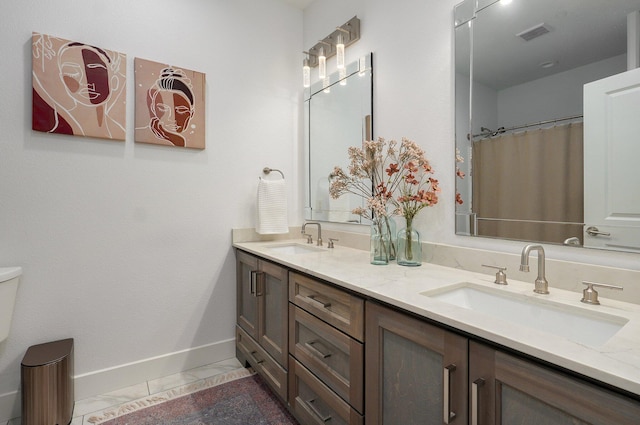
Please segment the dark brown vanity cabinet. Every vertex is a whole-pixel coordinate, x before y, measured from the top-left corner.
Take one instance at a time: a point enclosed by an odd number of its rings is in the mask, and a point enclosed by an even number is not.
[[[364,329],[364,300],[335,287],[291,271],[289,279],[289,350],[290,356],[289,379],[289,403],[294,414],[305,424],[363,424],[364,402],[363,374],[364,347],[363,343]]]
[[[424,424],[467,424],[467,391],[468,339],[427,323],[419,319],[372,302],[367,302],[365,315],[367,319],[365,359],[366,363],[365,380],[366,393],[365,398],[367,425]]]
[[[236,338],[237,355],[240,361],[249,363],[256,371],[262,375],[283,400],[287,399],[288,338],[288,269],[241,251],[236,251],[237,267],[237,315]]]
[[[428,323],[410,315],[367,301],[366,310],[366,411],[367,425],[423,424],[520,425],[628,425],[640,423],[640,402],[539,363],[510,354]]]
[[[493,424],[550,425],[574,425],[579,424],[602,425],[630,425],[640,423],[640,402],[622,396],[581,380],[470,340],[469,347],[470,364],[469,369],[469,408],[470,424],[477,425]]]
[[[331,284],[301,274],[237,249],[237,300],[236,355],[241,362],[250,364],[286,403],[302,425],[346,424],[389,425],[435,424],[508,425],[516,423],[520,425],[640,425],[640,401],[540,362],[501,349],[402,311],[356,295]]]

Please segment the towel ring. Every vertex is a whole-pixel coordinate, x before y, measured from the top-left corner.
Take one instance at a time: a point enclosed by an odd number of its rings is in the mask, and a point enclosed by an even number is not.
[[[267,175],[271,173],[272,171],[274,172],[279,172],[283,179],[285,178],[283,172],[277,169],[273,169],[268,167],[264,167],[266,168],[263,168],[263,173]]]

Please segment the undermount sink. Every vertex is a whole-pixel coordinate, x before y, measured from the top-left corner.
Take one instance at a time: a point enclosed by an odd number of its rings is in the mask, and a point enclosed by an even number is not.
[[[423,292],[421,294],[450,304],[497,318],[502,320],[506,323],[514,323],[569,339],[569,340],[594,347],[601,346],[617,333],[628,321],[626,318],[603,313],[564,305],[548,300],[522,294],[506,293],[498,289],[491,288],[466,282],[444,288]]]
[[[302,254],[316,252],[324,252],[325,250],[321,248],[309,245],[300,244],[296,243],[288,243],[284,244],[269,246],[268,249],[275,252],[283,254]]]

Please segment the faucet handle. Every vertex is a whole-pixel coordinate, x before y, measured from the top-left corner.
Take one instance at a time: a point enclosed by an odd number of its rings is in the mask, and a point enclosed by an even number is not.
[[[326,247],[330,248],[334,248],[334,242],[339,241],[339,239],[333,238],[329,238],[328,246]]]
[[[310,234],[303,233],[303,236],[307,237],[307,244],[312,244],[313,242],[312,235]]]
[[[503,285],[507,285],[508,283],[506,274],[504,273],[507,269],[506,267],[487,265],[483,264],[482,266],[485,267],[497,269],[496,276],[494,283],[496,284]]]
[[[580,301],[584,303],[596,305],[600,305],[598,298],[598,292],[593,287],[600,287],[612,289],[623,290],[623,287],[620,286],[601,283],[588,281],[582,281],[582,285],[583,284],[588,286],[583,291],[583,297]]]

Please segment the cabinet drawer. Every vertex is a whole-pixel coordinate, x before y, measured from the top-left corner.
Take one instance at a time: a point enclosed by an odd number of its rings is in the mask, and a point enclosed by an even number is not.
[[[289,366],[289,400],[291,408],[301,423],[323,425],[327,423],[334,425],[360,425],[364,423],[363,417],[317,378],[294,358],[290,355]]]
[[[313,314],[328,323],[360,341],[364,341],[364,300],[337,288],[296,273],[290,272],[289,283],[289,300],[303,309]]]
[[[289,311],[290,317],[290,344],[289,351],[300,362],[316,375],[329,387],[358,411],[363,413],[363,344],[330,326],[314,316],[290,303]]]
[[[236,344],[237,348],[257,373],[259,373],[272,388],[281,399],[286,402],[287,398],[287,371],[280,366],[265,350],[260,347],[256,341],[252,338],[240,327],[236,325]]]

